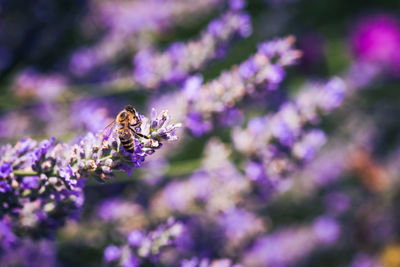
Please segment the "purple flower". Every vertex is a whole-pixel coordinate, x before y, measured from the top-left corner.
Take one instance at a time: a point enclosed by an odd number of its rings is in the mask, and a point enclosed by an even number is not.
[[[278,86],[283,80],[285,76],[285,72],[283,68],[279,65],[271,65],[271,66],[265,74],[266,74],[266,78],[269,82],[268,87],[269,90],[274,90],[278,88]]]
[[[295,128],[289,123],[291,122],[284,121],[284,118],[279,118],[278,120],[274,121],[276,123],[271,123],[271,129],[274,136],[278,139],[281,144],[289,147],[289,146],[293,145],[294,142],[298,132],[297,127]]]
[[[203,84],[194,97],[191,94],[188,98],[188,106],[186,126],[197,136],[209,131],[212,129],[211,119],[216,115],[222,114],[233,107],[247,96],[257,96],[256,89],[260,88],[264,89],[276,89],[283,79],[285,74],[282,67],[294,64],[301,55],[299,51],[293,48],[294,37],[286,37],[288,38],[277,39],[261,44],[256,54],[251,56],[241,64],[232,68],[230,71],[225,71],[217,78],[207,83]],[[282,129],[283,134],[289,133],[286,129]],[[194,98],[197,101],[189,101]],[[276,128],[279,125],[275,124]]]
[[[290,36],[286,38],[278,39],[272,41],[259,44],[258,49],[258,53],[264,55],[273,61],[273,63],[277,63],[283,66],[291,65],[295,63],[297,59],[301,56],[300,52],[290,48],[294,42],[294,36]]]
[[[3,219],[1,220],[0,221],[0,231],[1,235],[0,238],[1,248],[6,249],[10,249],[12,246],[16,244],[18,240],[17,236],[13,233],[11,228],[10,223]]]
[[[313,227],[316,234],[319,240],[325,244],[331,244],[335,242],[338,238],[340,234],[340,227],[337,221],[329,217],[318,217],[313,223]]]
[[[332,192],[325,197],[325,203],[327,207],[328,211],[332,212],[335,214],[339,214],[344,212],[349,209],[350,205],[350,200],[349,196],[345,195],[344,193],[338,192]]]
[[[12,190],[11,186],[5,181],[0,181],[0,193],[4,193],[3,194],[7,192],[11,192]]]
[[[197,39],[184,43],[180,42],[174,43],[163,52],[159,52],[152,48],[148,48],[137,53],[134,59],[135,69],[133,75],[136,81],[147,88],[158,88],[163,82],[176,83],[180,83],[194,71],[198,70],[211,60],[220,57],[228,43],[236,36],[246,37],[250,35],[252,30],[251,25],[250,16],[240,11],[241,2],[237,0],[231,3],[234,9],[227,12],[220,17],[210,22],[206,30],[202,32]],[[190,97],[192,95],[192,90],[188,88]]]
[[[261,163],[254,162],[248,162],[246,165],[245,171],[246,175],[250,180],[255,181],[259,181],[265,179],[265,170]]]
[[[304,134],[304,137],[295,144],[293,148],[293,154],[300,159],[304,160],[302,161],[307,161],[313,158],[321,146],[325,144],[326,140],[326,136],[324,132],[322,130],[314,129],[316,130],[312,130],[309,132]]]
[[[261,219],[258,218],[253,214],[243,209],[232,209],[219,216],[218,221],[219,224],[224,231],[227,240],[232,246],[237,246],[241,243],[247,238],[254,236],[259,233],[261,233],[264,229]]]
[[[130,254],[129,257],[126,258],[122,260],[121,265],[123,267],[139,267],[140,265],[140,259],[136,256],[134,254]]]
[[[127,238],[128,239],[128,243],[132,246],[139,246],[143,240],[145,236],[143,232],[138,230],[137,230],[130,232]]]
[[[93,177],[99,180],[103,181],[112,177],[114,171],[126,168],[140,166],[147,156],[152,154],[157,149],[161,147],[161,141],[173,141],[178,139],[174,131],[181,125],[169,123],[171,119],[165,111],[158,115],[156,112],[157,127],[151,128],[152,121],[140,115],[143,120],[140,131],[151,138],[135,137],[135,150],[132,154],[123,150],[116,130],[112,128],[110,135],[106,137],[100,134],[96,135],[89,133],[75,143],[70,144],[62,143],[56,143],[54,138],[42,141],[36,146],[26,138],[13,146],[9,145],[1,146],[0,151],[2,155],[0,169],[1,178],[6,178],[0,182],[0,193],[8,193],[0,208],[0,214],[12,217],[10,223],[15,230],[26,229],[23,233],[17,233],[22,236],[48,237],[52,236],[57,228],[63,225],[67,219],[77,219],[84,201],[83,188],[85,184],[86,178]],[[31,173],[28,177],[23,174],[27,172]]]
[[[28,138],[22,138],[17,144],[16,146],[18,147],[17,150],[18,153],[21,154],[22,154],[30,150],[34,147],[36,146],[36,141],[32,139]]]
[[[244,13],[240,15],[238,24],[240,25],[239,32],[240,36],[244,38],[245,38],[249,37],[252,33],[252,30],[251,19],[250,15]]]
[[[156,263],[159,255],[165,247],[174,245],[174,241],[183,233],[183,227],[181,223],[175,221],[174,219],[170,218],[166,223],[160,225],[154,230],[147,233],[136,231],[129,233],[127,237],[127,244],[121,247],[120,248],[112,245],[107,247],[104,253],[104,259],[107,261],[120,261],[123,266],[139,266],[142,261],[145,260]]]
[[[254,117],[256,118],[252,118],[248,123],[248,127],[251,132],[256,135],[261,134],[264,132],[266,126],[267,126],[268,121],[266,118],[258,117]]]
[[[248,79],[256,74],[256,73],[259,69],[259,66],[254,62],[255,61],[250,59],[242,63],[239,67],[239,73],[243,79]]]
[[[38,187],[39,183],[39,177],[37,176],[27,176],[23,178],[22,181],[21,185],[23,189],[29,189],[34,188],[36,189]]]
[[[230,0],[229,3],[230,8],[233,10],[240,10],[244,8],[246,3],[245,2],[244,0]]]
[[[259,237],[254,243],[252,247],[245,253],[244,258],[242,262],[244,266],[294,266],[303,259],[310,255],[314,250],[318,250],[323,245],[330,245],[335,241],[336,241],[340,232],[340,229],[336,221],[328,217],[320,217],[310,225],[305,225],[285,227],[277,229],[263,237]]]
[[[121,249],[113,245],[111,245],[107,247],[104,252],[104,259],[108,262],[114,261],[120,258],[121,254]]]
[[[189,77],[185,82],[183,87],[183,91],[188,100],[192,101],[196,99],[196,96],[201,88],[201,86],[203,82],[203,77],[200,75],[196,75]]]
[[[38,147],[33,149],[33,151],[29,153],[29,157],[31,160],[33,164],[37,163],[47,152],[50,147],[54,142],[55,141],[55,137],[53,137],[48,140],[44,140],[39,143]]]
[[[3,162],[0,166],[0,177],[5,178],[11,174],[13,170],[11,164],[8,162]]]
[[[335,109],[341,105],[345,97],[348,90],[345,83],[344,83],[342,79],[336,77],[329,80],[329,81],[324,87],[322,92],[321,93],[321,101],[322,99],[320,106],[323,111],[328,112],[329,112]]]
[[[60,167],[59,172],[60,177],[64,178],[64,179],[67,183],[67,184],[71,186],[76,185],[77,181],[77,180],[73,178],[74,176],[74,172],[70,165],[68,165],[64,167]]]
[[[16,94],[20,97],[33,97],[41,99],[42,101],[46,101],[53,100],[59,96],[66,88],[66,82],[64,77],[59,74],[46,74],[48,75],[41,74],[32,68],[28,68],[18,73],[13,86]]]
[[[205,121],[202,119],[200,114],[196,113],[190,113],[192,114],[188,114],[186,120],[185,124],[187,128],[191,130],[192,133],[196,136],[200,136],[210,130],[212,126],[210,122]]]
[[[400,22],[395,16],[387,14],[377,14],[362,19],[357,23],[352,32],[351,41],[352,50],[357,58],[383,66],[389,71],[395,74],[400,74]]]
[[[188,260],[190,259],[185,259],[181,261],[181,267],[197,267],[199,262],[200,261],[196,258],[191,258],[193,259]]]
[[[353,259],[350,265],[348,266],[353,267],[383,267],[380,260],[377,259],[363,252],[358,252]]]
[[[71,58],[70,61],[70,71],[75,74],[75,75],[80,76],[86,73],[92,69],[95,66],[97,58],[95,53],[94,51],[87,48],[82,48],[74,53]]]
[[[15,239],[11,247],[3,244],[2,248],[5,249],[0,257],[0,259],[2,266],[41,266],[46,267],[55,266],[59,265],[56,259],[56,247],[54,242],[46,240],[36,240],[24,239],[19,242],[15,242],[17,240]],[[4,234],[5,233],[1,227],[0,228],[1,233]]]
[[[275,113],[258,118],[254,118],[250,120],[246,129],[242,130],[236,128],[233,132],[232,138],[236,149],[251,158],[251,162],[246,168],[246,173],[250,179],[260,182],[260,179],[269,180],[266,184],[267,192],[282,187],[278,184],[283,180],[281,178],[290,176],[298,167],[314,158],[317,152],[326,143],[326,135],[322,130],[318,129],[307,130],[307,125],[317,125],[321,111],[327,113],[338,107],[343,101],[347,94],[348,89],[342,79],[336,77],[323,84],[314,84],[308,85],[291,101],[285,102]],[[276,145],[276,139],[280,142]]]
[[[218,19],[214,20],[208,25],[208,31],[212,36],[216,37],[222,34],[224,29],[224,22],[222,20]]]

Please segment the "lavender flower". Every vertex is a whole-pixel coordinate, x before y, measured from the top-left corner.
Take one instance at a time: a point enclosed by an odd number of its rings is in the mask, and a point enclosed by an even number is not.
[[[109,262],[114,261],[120,258],[121,254],[121,250],[117,246],[111,245],[107,247],[104,252],[104,257],[105,261]]]
[[[31,68],[27,68],[18,73],[16,77],[14,82],[13,89],[18,97],[25,98],[34,98],[46,101],[54,100],[62,93],[66,90],[66,79],[62,75],[58,74],[40,74],[35,70]]]
[[[264,88],[275,89],[282,81],[285,74],[283,67],[293,65],[300,56],[301,53],[293,48],[294,37],[288,37],[283,39],[278,39],[260,44],[257,53],[249,58],[240,65],[234,67],[228,72],[223,72],[219,77],[212,81],[201,86],[197,83],[191,81],[187,83],[183,90],[187,97],[189,104],[187,114],[187,126],[194,134],[199,135],[210,130],[211,128],[210,122],[213,115],[222,113],[228,110],[247,95],[251,95],[259,88]],[[205,127],[208,123],[210,126]]]
[[[200,259],[196,257],[194,257],[194,258],[182,260],[180,266],[183,267],[240,267],[243,265],[236,264],[232,264],[232,261],[229,259],[217,259],[211,260],[207,258],[204,258]]]
[[[158,52],[151,48],[139,52],[135,57],[134,61],[135,65],[134,78],[141,85],[150,88],[154,88],[159,87],[162,82],[179,82],[186,78],[188,74],[203,67],[209,61],[219,56],[221,48],[225,47],[230,40],[237,35],[243,37],[247,37],[251,32],[251,28],[250,19],[248,15],[242,12],[234,11],[229,11],[219,18],[212,21],[196,41],[191,41],[187,43],[178,42],[173,44],[163,53]],[[239,4],[234,4],[234,7],[240,11]]]
[[[7,267],[14,266],[40,266],[47,267],[58,266],[56,256],[56,250],[54,242],[46,240],[37,241],[25,239],[17,246],[8,249],[1,254],[0,259],[0,264]]]
[[[339,107],[349,90],[343,80],[339,78],[334,78],[325,84],[312,85],[300,92],[298,96],[292,101],[284,104],[281,107],[276,113],[259,118],[254,118],[248,123],[248,127],[244,130],[238,129],[234,129],[233,136],[234,144],[237,150],[252,158],[254,161],[247,163],[253,167],[248,169],[251,180],[261,181],[266,179],[270,180],[269,186],[276,187],[276,182],[280,180],[291,172],[293,172],[298,164],[306,162],[313,158],[316,152],[326,141],[325,135],[322,131],[317,129],[311,130],[305,130],[306,126],[316,124],[320,118],[320,114],[328,113]]]
[[[234,248],[237,248],[246,243],[246,241],[251,239],[261,233],[265,231],[265,227],[263,221],[254,214],[250,212],[243,209],[236,208],[234,209],[228,210],[220,215],[217,219],[219,225],[221,229],[223,229],[226,238],[225,249],[234,251]]]
[[[103,221],[107,223],[117,221],[128,221],[133,216],[139,218],[143,212],[142,208],[138,205],[129,201],[124,200],[117,198],[110,198],[112,199],[107,199],[101,202],[98,206],[96,210],[97,216]]]
[[[70,114],[68,109],[61,105],[53,102],[44,102],[30,107],[26,107],[6,113],[0,117],[0,137],[8,140],[8,142],[15,142],[24,137],[25,136],[29,136],[33,138],[42,138],[49,135],[60,137],[63,137],[67,131],[72,130],[70,123],[60,123],[60,121],[66,121],[65,118]]]
[[[128,234],[127,239],[127,244],[119,247],[111,245],[106,248],[104,252],[104,260],[109,263],[116,262],[123,266],[139,266],[140,263],[146,261],[150,261],[157,264],[157,258],[165,247],[174,245],[174,240],[180,236],[183,232],[183,225],[171,218],[164,224],[160,225],[154,230],[147,233],[141,232],[136,230]]]
[[[230,162],[228,158],[230,154],[228,147],[218,140],[213,139],[207,145],[205,151],[205,157],[201,168],[197,169],[188,179],[181,181],[172,181],[161,190],[153,199],[151,204],[152,212],[162,218],[168,217],[171,213],[176,212],[190,214],[194,214],[200,210],[214,215],[224,211],[234,210],[237,203],[241,200],[242,196],[250,191],[250,183],[236,168],[232,162]]]
[[[1,247],[3,250],[9,250],[17,244],[18,239],[16,235],[14,234],[12,230],[9,222],[8,219],[6,219],[0,221],[0,229],[1,235],[0,239]]]
[[[68,111],[70,114],[71,118],[75,118],[71,123],[72,128],[76,131],[81,129],[84,132],[90,131],[91,132],[97,132],[104,129],[104,125],[106,125],[113,119],[111,116],[110,111],[113,111],[112,104],[104,99],[80,99],[71,103]]]
[[[93,1],[90,16],[92,20],[98,21],[108,30],[101,40],[91,47],[83,47],[75,52],[71,57],[69,66],[72,73],[78,76],[82,76],[93,70],[96,67],[103,65],[113,59],[126,52],[136,51],[150,42],[148,33],[159,33],[210,11],[214,9],[220,4],[221,0],[207,0],[203,1],[187,0],[170,1],[158,0],[153,0],[149,1],[135,1],[131,2],[123,1]],[[141,38],[142,35],[146,35],[146,38]]]
[[[349,266],[352,267],[381,267],[383,266],[379,260],[374,257],[362,252],[360,252],[356,254]]]
[[[328,246],[338,239],[340,232],[339,226],[335,220],[329,218],[327,222],[329,223],[333,230],[331,230],[329,238],[330,243],[326,243],[328,237],[321,235],[319,223],[324,223],[318,219],[311,225],[305,225],[294,227],[290,227],[274,231],[274,232],[258,239],[250,250],[245,255],[243,262],[244,266],[270,266],[274,267],[285,266],[289,266],[298,262],[306,257],[314,250],[315,250],[322,246]]]
[[[166,110],[157,116],[154,110],[155,119],[148,119],[143,116],[142,133],[148,135],[150,139],[141,138],[135,139],[136,149],[132,154],[125,151],[120,142],[116,131],[112,131],[108,137],[89,133],[76,144],[70,145],[63,143],[56,143],[54,138],[42,141],[38,144],[33,140],[25,138],[14,146],[8,145],[0,147],[1,154],[0,163],[1,176],[0,195],[2,202],[0,209],[1,218],[10,217],[12,229],[17,233],[24,233],[29,235],[48,236],[52,234],[53,230],[64,224],[66,218],[76,218],[84,200],[83,191],[82,191],[86,178],[93,177],[103,182],[112,177],[114,170],[127,170],[130,174],[131,168],[140,166],[147,156],[151,154],[160,147],[162,141],[173,141],[178,138],[173,134],[180,124],[170,124]]]

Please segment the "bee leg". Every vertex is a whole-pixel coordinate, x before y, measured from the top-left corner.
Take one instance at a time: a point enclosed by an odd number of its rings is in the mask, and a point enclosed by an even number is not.
[[[129,126],[134,127],[135,127],[135,128],[140,126],[142,123],[142,121],[138,121],[138,122]]]
[[[140,137],[147,139],[151,139],[147,136],[137,132],[133,129],[132,129],[130,125],[129,128],[132,132],[133,134],[139,137]]]
[[[134,134],[138,136],[146,139],[151,139],[149,137],[140,133],[134,132]]]

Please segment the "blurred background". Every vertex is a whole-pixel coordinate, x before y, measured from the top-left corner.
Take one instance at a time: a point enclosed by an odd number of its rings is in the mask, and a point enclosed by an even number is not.
[[[88,180],[85,189],[85,203],[79,220],[67,222],[52,239],[26,240],[21,246],[2,253],[0,266],[138,266],[139,263],[118,261],[121,251],[113,253],[109,246],[121,247],[132,231],[151,231],[172,216],[184,224],[185,233],[170,246],[141,261],[140,266],[297,266],[352,266],[357,267],[400,266],[400,125],[397,120],[400,109],[400,1],[392,0],[336,1],[298,0],[250,0],[246,2],[217,0],[69,0],[49,1],[0,0],[0,144],[14,143],[26,136],[39,140],[54,136],[62,142],[75,142],[86,133],[101,131],[126,104],[133,104],[141,114],[149,115],[153,106],[158,110],[167,109],[175,121],[185,123],[178,142],[166,145],[130,176],[120,173],[104,184]],[[325,82],[338,76],[353,88],[337,108],[324,112],[311,124],[326,135],[322,147],[313,157],[293,166],[275,187],[267,178],[260,182],[257,167],[253,167],[254,157],[238,149],[236,131],[262,122],[254,120],[265,115],[272,116],[306,89]],[[205,85],[256,53],[258,44],[288,35],[295,36],[294,46],[303,53],[295,65],[285,68],[284,80],[277,82],[278,87],[245,97],[218,117],[213,117],[211,130],[199,130],[207,125],[194,124],[187,116],[187,107],[181,93],[188,85],[186,78],[199,74]],[[221,30],[221,23],[212,23],[228,12],[248,14],[235,30]],[[217,34],[205,35],[219,30],[220,39],[217,44],[204,49]],[[182,46],[191,42],[192,53],[182,55]],[[185,71],[171,74],[174,64],[182,66]],[[166,54],[176,56],[171,62]]]

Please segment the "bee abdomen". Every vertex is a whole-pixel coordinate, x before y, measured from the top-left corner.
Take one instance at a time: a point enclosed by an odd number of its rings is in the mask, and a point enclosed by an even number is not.
[[[127,152],[132,153],[134,152],[135,145],[134,140],[132,136],[125,136],[121,135],[120,138],[120,140],[123,146]]]
[[[132,153],[134,152],[134,149],[135,147],[133,143],[132,146],[126,147],[125,145],[124,147],[127,152]]]

